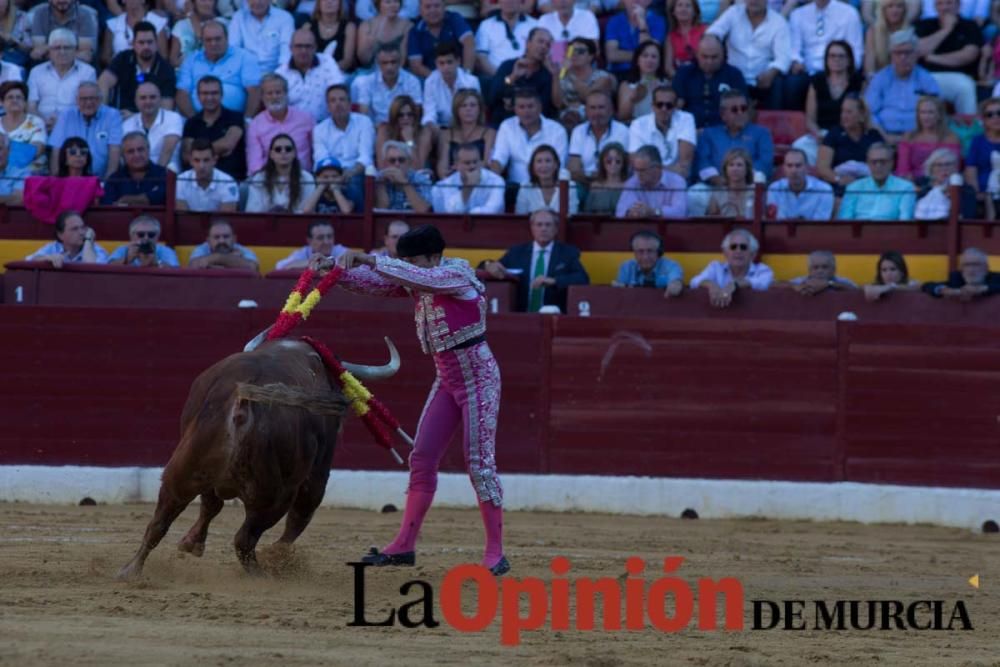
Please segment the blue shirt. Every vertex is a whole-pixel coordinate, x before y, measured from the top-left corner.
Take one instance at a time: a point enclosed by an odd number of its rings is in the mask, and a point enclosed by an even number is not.
[[[127,167],[122,167],[111,175],[104,184],[105,188],[105,193],[101,200],[101,204],[112,205],[125,195],[146,195],[151,206],[161,206],[165,204],[166,198],[166,183],[167,173],[165,168],[151,162],[148,166],[145,176],[142,180],[134,180],[129,173]]]
[[[770,132],[761,126],[750,123],[736,136],[732,137],[724,124],[705,128],[699,137],[696,149],[695,173],[700,179],[705,181],[714,176],[719,175],[723,158],[728,151],[734,148],[744,148],[751,156],[755,170],[762,172],[769,179],[773,168],[774,148]]]
[[[889,65],[876,73],[870,82],[865,95],[865,99],[871,111],[873,122],[890,134],[901,134],[916,129],[916,108],[919,97],[924,95],[941,96],[940,88],[933,76],[925,69],[916,65],[908,79],[899,79],[895,74],[893,66]]]
[[[159,265],[174,267],[179,268],[179,260],[173,249],[163,245],[157,244],[155,251],[156,260]],[[123,260],[127,255],[129,245],[124,245],[117,248],[108,259],[109,262],[113,262]],[[137,256],[129,265],[136,266],[140,265],[140,261]]]
[[[228,29],[229,43],[232,48],[244,49],[254,55],[262,72],[274,72],[279,63],[288,62],[291,57],[291,39],[295,28],[293,16],[287,11],[272,5],[262,20],[254,16],[245,2],[243,8],[238,10],[232,15]]]
[[[26,261],[34,261],[50,255],[63,255],[66,261],[77,263],[83,263],[83,247],[73,256],[68,255],[65,247],[60,241],[56,240],[47,244],[26,258]],[[102,247],[95,243],[94,248],[96,256],[96,263],[103,264],[107,262],[108,258],[108,253]]]
[[[771,184],[767,190],[767,206],[775,206],[774,219],[781,220],[791,219],[820,220],[831,220],[833,211],[834,201],[833,189],[830,185],[812,176],[807,175],[805,188],[803,192],[796,194],[789,187],[787,177]]]
[[[207,241],[193,248],[188,261],[211,255],[213,252]],[[234,244],[233,250],[239,253],[242,258],[259,264],[259,260],[253,251],[248,248],[237,243],[238,244]]]
[[[891,175],[880,188],[871,177],[856,180],[847,186],[838,215],[841,220],[874,220],[893,221],[912,220],[916,201],[916,193],[913,185],[910,181]]]
[[[17,191],[23,191],[26,178],[31,175],[30,165],[19,167],[15,167],[8,162],[5,168],[0,173],[0,196],[8,196]]]
[[[92,161],[92,173],[100,177],[106,173],[110,146],[120,146],[123,137],[121,116],[118,110],[106,105],[100,105],[96,115],[89,120],[75,107],[61,113],[48,139],[47,145],[58,151],[67,138],[78,137],[85,139],[89,147]]]
[[[992,163],[991,156],[993,151],[1000,151],[1000,143],[994,143],[989,141],[985,135],[977,135],[972,140],[965,162],[966,166],[976,167],[977,171],[978,187],[980,192],[987,192],[989,176],[992,169]]]
[[[679,264],[665,257],[660,257],[649,274],[645,274],[640,271],[638,263],[635,259],[625,261],[620,267],[616,281],[623,286],[634,287],[648,287],[665,288],[672,282],[676,280],[683,280],[683,271]]]
[[[423,65],[432,71],[435,70],[435,49],[440,42],[453,42],[461,48],[461,39],[466,35],[471,35],[471,30],[468,24],[462,16],[455,12],[445,11],[443,22],[440,28],[439,36],[435,37],[430,31],[425,21],[421,19],[409,30],[407,54],[409,59],[421,57]],[[460,50],[458,58],[460,65],[462,59]]]
[[[634,51],[639,45],[639,34],[638,29],[631,25],[625,12],[621,11],[614,15],[607,24],[605,32],[605,43],[609,41],[616,41],[619,49],[626,51]],[[647,9],[646,19],[650,38],[658,43],[663,43],[666,36],[666,23],[664,17]],[[610,64],[609,69],[613,72],[621,72],[629,70],[632,64],[626,62]]]
[[[196,86],[198,81],[205,76],[210,75],[216,76],[222,81],[223,87],[222,103],[226,108],[244,114],[247,98],[246,87],[260,85],[261,69],[256,56],[243,49],[230,46],[226,53],[216,62],[208,61],[202,48],[185,58],[178,73],[177,88],[188,92],[195,111],[200,112],[202,108],[197,96]]]

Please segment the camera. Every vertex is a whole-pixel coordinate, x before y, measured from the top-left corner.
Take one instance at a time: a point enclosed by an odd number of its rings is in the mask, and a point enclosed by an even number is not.
[[[140,254],[149,255],[155,253],[155,242],[147,240],[138,244],[137,249]]]

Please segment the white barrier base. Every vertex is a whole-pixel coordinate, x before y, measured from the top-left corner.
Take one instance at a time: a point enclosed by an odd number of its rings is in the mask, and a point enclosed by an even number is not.
[[[687,507],[696,511],[701,518],[762,518],[875,523],[923,523],[979,530],[986,519],[1000,522],[1000,490],[990,490],[845,483],[820,483],[632,477],[502,474],[507,510],[573,511],[678,517]],[[0,466],[0,502],[75,504],[87,496],[100,503],[156,502],[162,468],[113,468],[66,466]],[[389,502],[403,507],[407,477],[406,472],[333,470],[323,505],[377,510]],[[458,474],[440,474],[435,504],[446,507],[475,507],[475,500],[468,477]]]

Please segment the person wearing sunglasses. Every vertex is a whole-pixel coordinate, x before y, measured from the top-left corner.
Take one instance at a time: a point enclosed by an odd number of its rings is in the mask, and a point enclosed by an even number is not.
[[[179,260],[174,250],[159,242],[161,231],[160,221],[150,215],[142,214],[129,223],[129,244],[118,247],[110,256],[107,263],[146,268],[165,267],[180,268]]]
[[[634,152],[644,145],[654,145],[659,151],[663,165],[681,176],[685,181],[689,178],[698,139],[694,119],[690,113],[677,108],[678,99],[677,94],[669,85],[662,85],[653,91],[653,112],[634,120],[629,129],[629,150]]]
[[[270,73],[262,76],[260,88],[264,109],[252,119],[247,129],[247,165],[250,172],[255,173],[263,168],[268,159],[272,141],[278,134],[285,134],[292,138],[297,149],[299,164],[307,171],[312,169],[312,132],[316,122],[312,114],[307,111],[289,106],[288,99],[288,82],[278,74]]]
[[[295,141],[288,134],[279,134],[270,141],[267,160],[262,169],[254,174],[249,181],[249,192],[245,211],[250,212],[268,212],[275,211],[299,213],[311,212],[310,205],[314,206],[317,199],[315,179],[311,173],[303,169],[297,155]]]
[[[597,18],[589,9],[578,7],[575,0],[551,0],[552,11],[541,15],[539,19],[539,26],[547,29],[554,38],[551,55],[553,62],[557,65],[563,65],[568,50],[577,39],[585,39],[590,40],[596,45],[600,39],[600,30]]]
[[[725,261],[714,260],[700,273],[691,280],[690,285],[692,289],[704,288],[709,292],[709,300],[712,306],[720,308],[729,307],[732,303],[734,293],[741,289],[747,290],[764,291],[770,287],[774,279],[773,270],[764,263],[754,261],[760,246],[757,240],[747,229],[738,228],[725,235],[721,247]]]
[[[611,93],[615,90],[615,77],[597,66],[595,59],[597,52],[597,42],[583,37],[572,39],[562,68],[552,80],[552,95],[553,103],[560,111],[560,120],[570,131],[583,120],[585,111],[584,100],[589,92],[596,91]]]
[[[399,141],[409,146],[414,155],[413,163],[421,167],[425,164],[431,150],[431,131],[425,131],[420,124],[420,109],[409,95],[400,95],[393,99],[390,109],[388,120],[378,126],[376,133],[375,153],[379,158],[376,167],[385,168],[383,148],[387,141]]]
[[[985,193],[988,189],[989,178],[993,168],[992,161],[993,152],[1000,152],[1000,97],[995,96],[980,103],[980,117],[983,128],[983,133],[972,138],[965,161],[965,178],[967,182],[977,189],[978,193]]]
[[[784,87],[785,103],[784,108],[802,110],[811,77],[826,70],[827,49],[833,41],[844,41],[849,45],[853,59],[851,71],[860,70],[864,51],[863,26],[859,12],[848,3],[837,0],[814,0],[790,12],[789,21],[791,36],[792,64]]]
[[[386,167],[382,169],[375,185],[375,206],[382,209],[399,210],[409,210],[424,213],[431,211],[431,181],[428,170],[415,171],[412,167],[412,155],[410,147],[405,143],[397,141],[388,141],[383,145],[382,158]]]

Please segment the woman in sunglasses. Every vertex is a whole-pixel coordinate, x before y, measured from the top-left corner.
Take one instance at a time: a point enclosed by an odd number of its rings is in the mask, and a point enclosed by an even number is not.
[[[597,50],[596,41],[580,37],[572,40],[569,44],[563,66],[552,80],[552,95],[553,103],[560,111],[560,118],[568,131],[584,120],[584,99],[589,92],[597,90],[612,93],[615,87],[615,77],[606,71],[597,67],[595,61]]]
[[[376,144],[377,168],[382,169],[388,166],[382,157],[384,144],[388,141],[398,141],[406,144],[411,150],[413,154],[413,164],[423,167],[429,157],[431,140],[429,133],[423,131],[420,125],[420,108],[409,95],[398,95],[391,103],[387,122],[379,125],[376,134]]]
[[[295,141],[288,134],[278,134],[270,142],[267,161],[262,169],[252,176],[249,183],[249,194],[245,211],[250,212],[267,212],[276,211],[300,213],[312,212],[318,196],[313,176],[302,169],[297,155]]]
[[[92,176],[92,157],[87,142],[81,137],[70,137],[64,141],[59,150],[59,170],[57,176],[62,177],[75,177]]]
[[[618,88],[618,120],[626,123],[652,112],[652,92],[660,86],[669,84],[669,78],[665,70],[665,60],[662,47],[655,41],[644,41],[634,52],[631,68]]]

